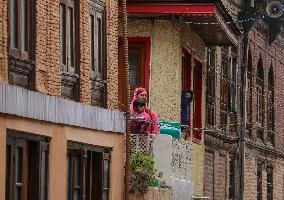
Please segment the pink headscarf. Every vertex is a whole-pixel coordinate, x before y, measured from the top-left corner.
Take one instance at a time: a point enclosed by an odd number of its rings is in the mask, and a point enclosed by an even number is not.
[[[145,112],[148,113],[151,118],[151,126],[149,126],[149,133],[155,134],[159,134],[160,132],[160,128],[158,115],[153,111],[147,108],[146,108]],[[130,112],[132,113],[134,112],[133,107],[133,103],[137,98],[138,100],[138,95],[143,92],[148,91],[144,88],[140,87],[135,89],[134,94],[131,101],[130,108]],[[149,102],[145,102],[146,104]]]

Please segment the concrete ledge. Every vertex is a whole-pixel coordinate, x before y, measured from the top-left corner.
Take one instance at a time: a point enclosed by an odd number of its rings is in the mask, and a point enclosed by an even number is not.
[[[69,100],[64,99],[60,97],[51,96],[37,92],[31,91],[17,86],[5,84],[0,84],[0,113],[4,113],[39,120],[56,123],[63,124],[104,131],[123,133],[125,132],[125,124],[124,115],[122,112],[105,109]]]

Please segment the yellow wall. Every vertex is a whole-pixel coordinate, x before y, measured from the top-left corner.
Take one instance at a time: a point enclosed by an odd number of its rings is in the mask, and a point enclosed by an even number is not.
[[[183,23],[166,20],[146,20],[128,19],[128,37],[151,37],[150,75],[150,105],[153,110],[157,112],[161,120],[176,121],[180,121],[180,106],[182,82],[182,47],[186,47],[190,52],[192,56],[192,65],[194,59],[196,59],[203,63],[203,74],[206,73],[204,60],[205,50],[205,45],[201,38],[193,31]],[[201,145],[192,143],[192,157],[191,174],[195,189],[195,195],[202,196],[203,192],[203,175],[204,153],[204,145],[202,140]],[[203,75],[203,103],[202,105],[203,113],[205,113],[205,78]],[[205,117],[203,114],[203,126],[204,128]],[[119,30],[119,35],[122,36],[122,29]]]
[[[79,142],[87,144],[114,148],[110,155],[112,156],[110,172],[110,200],[122,200],[124,187],[123,183],[124,169],[124,134],[119,134],[85,129],[62,125],[60,125],[44,122],[5,115],[0,114],[0,157],[3,162],[0,162],[0,177],[5,177],[6,137],[7,129],[12,129],[17,131],[21,131],[33,134],[46,136],[50,137],[49,169],[48,198],[50,200],[59,200],[66,199],[66,179],[67,145],[67,140]],[[0,199],[5,199],[5,178],[0,178]]]

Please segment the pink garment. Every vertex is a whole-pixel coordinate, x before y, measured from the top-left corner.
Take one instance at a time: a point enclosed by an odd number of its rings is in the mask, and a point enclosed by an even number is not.
[[[155,112],[148,108],[147,107],[145,111],[150,117],[149,123],[150,121],[149,132],[151,134],[159,134],[160,132],[160,128],[158,115]],[[133,106],[133,102],[137,99],[139,94],[145,91],[148,91],[144,88],[140,87],[135,89],[133,97],[130,104],[130,112],[133,113],[134,113]],[[145,102],[146,104],[149,102]]]
[[[141,113],[133,112],[131,114],[131,122],[130,126],[131,134],[150,134],[151,128],[150,123],[151,119],[149,114],[145,112]]]

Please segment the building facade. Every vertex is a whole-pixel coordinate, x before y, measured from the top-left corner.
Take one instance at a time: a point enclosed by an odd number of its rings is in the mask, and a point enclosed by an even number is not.
[[[226,11],[223,4],[215,3],[211,1],[203,1],[203,5],[198,1],[184,2],[186,1],[140,1],[134,0],[127,3],[128,18],[129,63],[130,67],[130,77],[131,93],[133,94],[134,89],[141,86],[146,88],[149,92],[149,105],[159,116],[161,120],[180,122],[181,113],[181,93],[183,89],[191,89],[194,93],[194,98],[190,111],[191,120],[190,131],[190,142],[192,146],[190,173],[191,180],[194,186],[194,196],[203,197],[203,188],[204,186],[203,177],[207,172],[204,171],[204,129],[206,118],[206,73],[207,69],[206,58],[206,47],[209,45],[227,45],[238,44],[238,32],[237,28],[233,23],[228,26],[224,23],[225,19],[230,19],[230,15]],[[197,24],[201,21],[209,21],[215,24],[214,26],[202,25]],[[123,63],[122,54],[122,49],[120,49],[120,68]],[[125,105],[123,97],[121,94],[120,99],[121,105]],[[119,30],[119,36],[122,37],[122,30]],[[119,70],[121,73],[120,77],[123,77],[123,70]],[[124,93],[121,86],[120,94]]]
[[[222,1],[237,22],[241,19],[239,25],[244,32],[240,40],[239,48],[231,47],[209,47],[207,55],[208,72],[207,77],[207,119],[205,135],[205,154],[204,171],[208,171],[204,176],[204,195],[214,199],[240,199],[242,194],[243,199],[283,199],[283,143],[282,124],[283,118],[280,113],[282,105],[281,98],[283,85],[281,74],[283,66],[283,37],[275,19],[270,21],[266,11],[267,4],[261,1]],[[242,69],[244,77],[244,84],[242,84]],[[241,23],[242,19],[248,19],[247,22]],[[222,67],[228,63],[226,71]]]
[[[29,0],[25,1],[11,0],[5,0],[0,3],[1,18],[0,23],[0,91],[1,101],[0,118],[0,135],[1,139],[0,152],[1,156],[0,169],[0,199],[10,200],[15,199],[111,199],[116,200],[123,199],[124,183],[124,137],[125,125],[123,113],[117,111],[118,106],[118,24],[117,1],[109,0],[104,1],[94,0],[69,0],[55,1]]]

